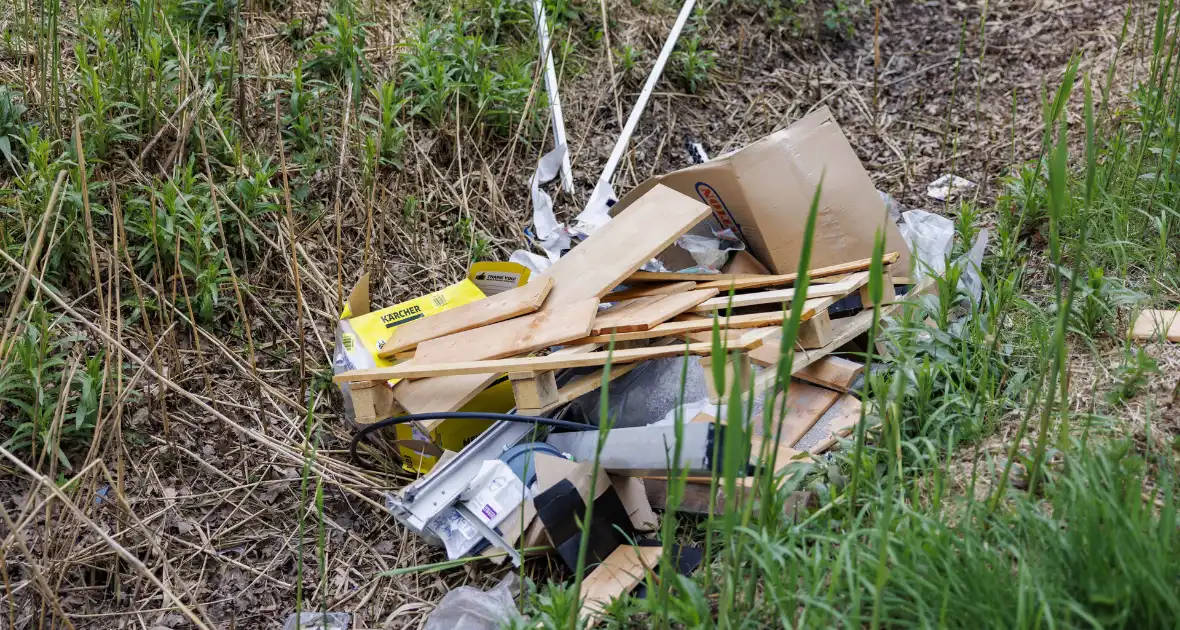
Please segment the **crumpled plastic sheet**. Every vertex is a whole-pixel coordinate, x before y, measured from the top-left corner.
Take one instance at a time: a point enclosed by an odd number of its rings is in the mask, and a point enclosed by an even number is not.
[[[676,240],[675,244],[688,252],[697,265],[694,269],[699,268],[707,269],[714,273],[718,273],[720,269],[727,261],[731,251],[740,251],[746,249],[745,243],[733,234],[732,230],[724,230],[719,232],[715,232],[713,237],[704,236],[690,233],[683,235]]]
[[[293,613],[287,617],[282,630],[348,630],[351,619],[350,613],[325,612],[302,612],[300,613]]]
[[[925,211],[914,209],[903,213],[899,226],[899,231],[917,260],[912,274],[915,281],[933,273],[939,275],[945,273],[948,259],[952,251],[955,229],[955,224],[951,219]],[[984,228],[977,235],[970,250],[953,263],[963,265],[959,286],[977,304],[982,294],[981,264],[990,233]]]
[[[495,630],[520,617],[515,605],[513,594],[518,588],[519,580],[515,572],[509,572],[497,585],[487,591],[482,591],[472,586],[462,586],[452,590],[445,595],[427,619],[423,630]]]

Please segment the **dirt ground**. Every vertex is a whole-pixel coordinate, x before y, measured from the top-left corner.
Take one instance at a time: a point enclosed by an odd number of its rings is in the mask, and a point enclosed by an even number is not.
[[[136,578],[110,589],[107,578],[114,554],[92,531],[73,524],[61,531],[42,526],[30,543],[69,557],[67,596],[61,600],[77,624],[97,628],[188,628],[164,589],[224,628],[275,628],[293,607],[299,556],[305,557],[305,601],[353,613],[353,629],[418,627],[443,593],[465,582],[486,588],[504,572],[482,567],[378,578],[380,572],[444,559],[382,510],[382,493],[408,482],[407,476],[378,478],[347,464],[347,432],[338,418],[338,401],[324,394],[318,400],[301,401],[293,326],[258,319],[255,332],[264,369],[254,378],[239,348],[207,335],[200,351],[184,344],[165,374],[175,387],[198,393],[184,396],[143,375],[140,399],[124,408],[122,429],[111,434],[110,473],[87,476],[98,492],[118,477],[126,488],[130,509],[118,509],[110,499],[98,499],[92,516],[104,530],[145,561],[160,584]],[[712,4],[701,37],[720,54],[712,85],[692,96],[671,79],[661,83],[638,129],[615,189],[622,192],[649,176],[688,165],[685,138],[699,140],[712,156],[737,148],[790,123],[823,104],[831,108],[879,188],[911,207],[940,209],[925,193],[926,183],[949,170],[979,183],[980,200],[989,201],[1006,166],[1036,157],[1042,131],[1040,103],[1076,50],[1084,68],[1101,74],[1116,54],[1126,5],[1102,0],[1008,2],[885,2],[878,13],[859,16],[854,37],[844,40],[814,33],[791,34],[743,5]],[[378,251],[372,301],[380,305],[438,288],[463,274],[468,253],[441,236],[456,216],[448,209],[468,207],[501,255],[526,244],[521,234],[531,217],[526,184],[540,148],[466,147],[467,157],[437,148],[439,138],[422,132],[404,174],[387,183],[377,200]],[[561,86],[578,191],[557,196],[559,215],[569,217],[582,207],[621,127],[604,56],[581,58],[582,71]],[[314,365],[329,365],[333,341],[336,257],[324,239],[306,244],[321,265],[308,271],[307,344]],[[308,407],[328,436],[319,461],[323,476],[327,579],[318,585],[313,514],[301,540],[299,511],[316,488],[303,488],[300,449]],[[641,68],[651,63],[675,16],[676,7],[608,1],[613,46],[629,44],[646,52]],[[398,223],[407,188],[438,190],[421,200],[429,215],[426,225],[410,229]],[[295,322],[290,287],[277,284],[256,291],[284,322]],[[400,8],[389,8],[389,23],[374,28],[376,66],[399,36]],[[623,118],[642,83],[643,73],[622,80],[618,94]],[[268,37],[274,20],[248,16],[248,36]],[[273,59],[257,59],[259,76],[283,63],[280,50]],[[9,492],[9,505],[21,506],[26,488]],[[345,260],[360,261],[358,244],[345,251]],[[342,275],[353,279],[361,265],[349,262]],[[346,222],[345,234],[358,235],[359,220]],[[159,433],[160,417],[167,417],[168,437]],[[1131,24],[1127,47],[1139,29]]]

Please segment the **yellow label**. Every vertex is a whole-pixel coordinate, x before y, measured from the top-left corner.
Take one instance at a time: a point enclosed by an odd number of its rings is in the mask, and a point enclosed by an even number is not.
[[[514,262],[476,262],[471,265],[468,272],[468,278],[476,284],[485,295],[491,296],[516,287],[525,285],[528,281],[531,272],[529,268]]]
[[[393,365],[398,361],[380,358],[377,354],[399,325],[425,317],[468,303],[482,299],[486,296],[471,280],[465,279],[439,291],[350,319],[349,323],[359,342],[372,356],[375,367],[387,367]],[[344,341],[346,348],[354,342],[349,336]],[[389,380],[389,385],[394,385],[399,379]]]

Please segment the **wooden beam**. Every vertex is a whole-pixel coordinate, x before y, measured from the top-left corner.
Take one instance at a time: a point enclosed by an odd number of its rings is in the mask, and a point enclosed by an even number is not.
[[[812,383],[840,391],[847,391],[865,369],[864,364],[836,356],[827,356],[796,372],[794,376]]]
[[[732,296],[727,295],[707,300],[691,310],[697,313],[705,313],[733,308],[771,304],[779,304],[794,301],[796,290],[792,288],[772,291],[759,292]],[[860,272],[839,283],[824,285],[811,285],[807,287],[806,299],[812,299],[831,296],[844,296],[864,285],[868,279],[868,272]]]
[[[800,324],[796,337],[797,342],[800,347],[808,349],[820,348],[831,342],[832,336],[832,322],[826,310]]]
[[[425,317],[396,326],[377,356],[389,358],[401,352],[410,350],[425,341],[477,328],[534,312],[541,308],[553,285],[552,278],[543,278],[531,283],[441,312],[429,317]]]
[[[697,288],[717,288],[723,291],[727,291],[731,288],[736,290],[760,288],[790,284],[794,282],[798,276],[797,272],[787,274],[767,275],[737,278],[723,278],[701,283]],[[870,268],[872,261],[871,257],[859,260],[811,270],[808,275],[813,278],[844,274],[866,270]],[[883,263],[888,264],[895,262],[899,257],[899,252],[890,252],[883,257]]]
[[[664,337],[675,337],[682,338],[690,333],[703,332],[711,333],[714,326],[713,316],[705,317],[695,316],[690,320],[665,322],[644,331],[618,332],[592,336],[576,341],[580,343],[596,343],[605,344],[610,342],[612,338],[617,342]],[[723,330],[731,330],[772,326],[782,324],[785,314],[781,311],[773,313],[760,313],[718,318],[718,327]]]
[[[555,373],[551,371],[544,372],[530,372],[512,373],[508,374],[512,387],[515,401],[517,408],[544,408],[558,401],[558,389],[555,379]]]

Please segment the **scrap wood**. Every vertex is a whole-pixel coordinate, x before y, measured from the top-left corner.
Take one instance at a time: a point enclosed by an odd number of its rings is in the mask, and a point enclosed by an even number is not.
[[[612,351],[598,351],[572,356],[550,356],[465,361],[428,364],[418,364],[412,361],[389,367],[354,370],[335,375],[334,382],[401,379],[427,379],[440,376],[478,375],[565,369],[570,368],[632,363],[687,354],[706,355],[712,353],[712,344],[687,344],[682,346],[655,347]],[[729,350],[745,351],[755,348],[763,342],[762,336],[748,340],[744,339]]]
[[[525,415],[539,415],[557,408],[601,387],[603,380],[603,368],[577,378],[558,388],[555,400],[544,406],[535,408],[523,407],[518,403],[518,412]],[[612,365],[606,381],[610,382],[638,367],[641,363],[630,363],[622,365]]]
[[[593,626],[609,603],[621,595],[629,592],[657,566],[663,553],[663,546],[641,546],[621,545],[588,574],[581,584],[583,596],[581,608],[579,615],[587,619],[587,627]]]
[[[724,291],[731,289],[737,290],[768,287],[793,283],[798,277],[797,272],[787,274],[765,275],[741,278],[721,279],[701,283],[697,288],[717,288]],[[872,257],[859,260],[815,269],[809,271],[809,277],[814,278],[852,273],[869,269],[872,263]],[[885,255],[882,260],[885,265],[894,263],[901,255],[897,252],[892,252]]]
[[[556,284],[547,299],[545,308],[563,306],[588,297],[601,297],[620,284],[631,274],[711,213],[707,205],[662,185],[657,185],[555,262],[541,277],[552,277]]]
[[[1165,339],[1170,342],[1180,342],[1180,310],[1153,310],[1149,309],[1141,312],[1134,321],[1130,334],[1131,339],[1154,341]]]
[[[554,284],[540,312],[559,309],[585,299],[604,295],[691,228],[710,213],[708,206],[659,184],[649,191],[557,261],[538,279],[551,278]],[[449,376],[398,383],[394,388],[394,398],[409,413],[455,411],[464,405],[495,380],[496,374],[477,373],[464,376]],[[510,330],[512,319],[480,328],[486,338],[495,338]]]
[[[607,310],[600,312],[595,319],[590,335],[602,335],[612,332],[630,332],[647,330],[672,318],[717,295],[717,289],[706,289],[674,294],[642,297],[619,303]]]
[[[862,401],[857,396],[850,394],[845,394],[823,415],[813,428],[813,432],[818,431],[821,435],[813,436],[810,432],[795,445],[813,455],[820,455],[831,449],[837,443],[838,438],[846,436],[850,433],[860,419],[863,405]]]
[[[637,285],[621,290],[612,292],[603,297],[602,302],[610,302],[657,295],[666,295],[684,292],[697,288],[697,283],[690,281],[683,281],[679,282],[646,284]]]
[[[692,315],[691,318],[682,319],[676,318],[643,331],[618,332],[593,336],[578,340],[579,343],[609,343],[612,339],[617,342],[664,337],[676,337],[681,338],[689,333],[702,332],[710,333],[714,327],[714,316],[706,316]],[[761,313],[723,317],[718,316],[716,325],[723,330],[734,330],[778,325],[784,321],[785,313],[781,311],[773,313]]]
[[[698,313],[704,313],[731,308],[790,302],[794,299],[796,290],[792,288],[731,296],[727,295],[708,300],[694,307],[692,311]],[[812,285],[807,288],[806,299],[812,299],[831,296],[845,296],[868,282],[869,272],[860,272],[839,283],[824,285]]]
[[[836,390],[847,391],[863,372],[865,368],[864,364],[841,357],[829,355],[802,369],[795,373],[794,376],[812,383]]]
[[[430,317],[425,317],[398,325],[378,354],[381,358],[389,358],[414,348],[422,342],[491,324],[534,312],[541,308],[553,285],[552,278],[542,278],[528,284],[438,313]]]
[[[465,359],[494,359],[517,355],[583,338],[588,335],[597,315],[598,298],[588,298],[559,309],[545,310],[502,322],[494,327],[482,327],[429,340],[419,344],[412,364],[435,363]]]
[[[657,282],[669,282],[692,281],[696,282],[709,281],[727,281],[741,278],[758,277],[754,274],[727,274],[723,273],[717,274],[676,272],[658,272],[636,271],[627,278],[626,283]]]

